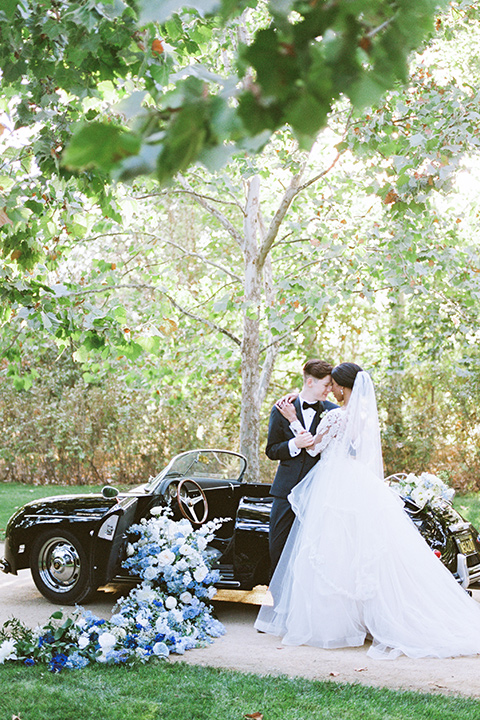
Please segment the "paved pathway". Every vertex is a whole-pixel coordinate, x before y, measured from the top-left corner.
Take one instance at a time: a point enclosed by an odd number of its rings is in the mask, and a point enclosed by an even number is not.
[[[353,649],[326,650],[310,647],[284,647],[278,638],[256,632],[252,626],[266,589],[258,588],[255,592],[221,591],[215,603],[217,615],[227,628],[227,634],[206,648],[189,651],[183,656],[172,656],[172,661],[182,661],[193,664],[233,669],[260,674],[298,676],[336,682],[353,682],[374,686],[418,690],[431,693],[456,694],[480,698],[480,657],[459,658],[442,660],[413,660],[403,657],[390,661],[373,661],[366,656],[367,646]],[[0,625],[12,615],[32,626],[45,622],[56,607],[44,599],[36,589],[28,570],[22,570],[17,577],[0,573]],[[116,599],[129,590],[128,586],[111,584],[97,592],[88,607],[97,615],[108,618]],[[480,591],[475,591],[476,600],[480,601]],[[71,612],[72,608],[66,607],[65,612]]]

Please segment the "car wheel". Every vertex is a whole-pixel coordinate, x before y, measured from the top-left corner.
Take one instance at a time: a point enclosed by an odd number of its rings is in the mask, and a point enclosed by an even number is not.
[[[44,597],[53,602],[60,604],[75,604],[85,600],[92,591],[89,568],[86,554],[80,541],[72,533],[62,530],[51,530],[40,535],[33,544],[31,554],[31,571],[35,584]]]

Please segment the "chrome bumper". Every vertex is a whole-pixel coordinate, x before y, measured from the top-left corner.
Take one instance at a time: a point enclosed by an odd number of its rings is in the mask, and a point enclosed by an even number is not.
[[[0,558],[0,570],[7,574],[11,572],[11,568],[9,563],[8,562],[5,558]]]
[[[466,589],[471,585],[480,582],[480,563],[476,564],[471,567],[468,567],[467,556],[461,553],[457,553],[457,568],[456,573],[459,584]]]
[[[467,589],[470,583],[470,576],[467,564],[467,559],[465,555],[461,553],[457,553],[457,571],[459,584],[465,589]]]

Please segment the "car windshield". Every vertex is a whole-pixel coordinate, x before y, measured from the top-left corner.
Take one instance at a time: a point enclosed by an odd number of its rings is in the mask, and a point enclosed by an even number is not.
[[[161,473],[150,480],[145,488],[146,492],[152,492],[159,482],[167,478],[179,478],[188,477],[194,479],[215,479],[233,481],[240,481],[246,467],[246,461],[244,457],[233,452],[216,450],[196,450],[183,453],[175,457]]]

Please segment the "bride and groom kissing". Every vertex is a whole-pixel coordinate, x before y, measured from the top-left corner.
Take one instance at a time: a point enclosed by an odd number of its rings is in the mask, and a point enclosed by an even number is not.
[[[270,492],[273,497],[270,525],[270,543],[272,574],[269,590],[274,603],[262,605],[255,626],[257,630],[280,636],[286,645],[306,644],[326,648],[362,646],[367,638],[372,641],[367,654],[376,659],[392,659],[402,654],[415,658],[480,654],[480,607],[462,588],[431,550],[403,509],[403,502],[383,481],[383,465],[378,414],[374,386],[369,374],[353,363],[342,363],[334,367],[321,360],[308,360],[303,369],[304,381],[301,393],[284,396],[272,409],[266,451],[267,457],[280,462]],[[339,404],[326,401],[330,390]]]

